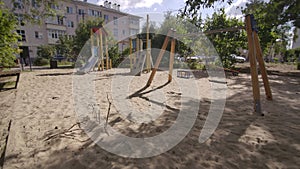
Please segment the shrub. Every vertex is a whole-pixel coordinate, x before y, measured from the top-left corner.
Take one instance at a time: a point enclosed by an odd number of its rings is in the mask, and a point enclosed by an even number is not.
[[[35,66],[41,66],[48,65],[49,64],[49,60],[41,57],[37,57],[34,61],[35,62],[33,62]]]

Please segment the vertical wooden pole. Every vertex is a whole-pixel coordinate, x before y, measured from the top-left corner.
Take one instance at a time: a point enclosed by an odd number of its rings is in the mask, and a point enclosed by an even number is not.
[[[110,69],[112,69],[112,61],[113,60],[109,59],[110,63]]]
[[[171,49],[170,56],[169,67],[169,71],[168,82],[171,82],[172,80],[173,67],[174,61],[175,49],[175,45],[176,39],[173,37],[171,41]]]
[[[102,53],[101,48],[101,41],[100,28],[98,31],[97,41],[98,51],[98,57],[99,57],[98,61],[97,70],[100,71],[100,65],[101,51]]]
[[[99,48],[99,54],[100,54],[98,66],[98,70],[99,72],[101,68],[101,64],[104,64],[102,63],[103,57],[103,40],[102,33],[102,29],[97,30],[99,31],[99,37],[100,41]]]
[[[108,70],[109,66],[108,60],[109,58],[108,47],[108,43],[107,36],[105,36],[105,41],[106,55],[106,70]],[[104,70],[104,67],[103,68]]]
[[[139,43],[140,42],[139,38],[136,38],[136,54],[135,61],[134,61],[136,65],[136,61],[139,56],[139,50],[140,52]]]
[[[248,43],[249,53],[249,57],[251,74],[252,86],[254,102],[254,108],[256,112],[261,114],[261,110],[260,97],[259,85],[257,69],[257,65],[254,42],[253,39],[253,33],[251,21],[250,15],[247,15],[245,20],[246,22],[246,27]]]
[[[132,40],[133,39],[129,38],[129,52],[130,66],[130,70],[132,70],[132,63],[133,65],[132,61],[133,63],[132,52]]]
[[[149,42],[149,15],[147,14],[146,30],[146,69],[147,73],[150,72],[151,65],[150,60],[150,53],[149,49],[150,51]]]
[[[151,74],[146,85],[146,87],[149,87],[151,84],[153,80],[159,65],[164,54],[167,47],[169,41],[169,37],[171,33],[171,30],[169,30],[164,41],[163,45],[161,49],[158,57],[155,64],[153,69],[152,70]]]
[[[256,49],[256,54],[259,65],[260,70],[262,77],[265,90],[265,93],[268,100],[272,100],[272,93],[270,87],[268,78],[267,71],[265,67],[265,64],[263,59],[262,52],[260,45],[259,40],[257,33],[257,32],[254,31],[253,34],[254,32],[254,41]]]

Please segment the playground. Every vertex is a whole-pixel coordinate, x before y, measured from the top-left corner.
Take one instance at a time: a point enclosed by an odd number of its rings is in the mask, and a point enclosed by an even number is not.
[[[207,89],[211,86],[208,78],[196,78],[200,90],[199,94],[201,98],[200,107],[194,127],[183,141],[172,149],[158,156],[142,159],[123,158],[108,152],[95,145],[78,126],[74,110],[72,92],[72,76],[73,70],[66,69],[60,70],[41,70],[23,73],[17,90],[11,90],[0,92],[1,98],[1,130],[6,131],[9,124],[9,120],[12,119],[4,165],[4,169],[17,168],[96,168],[200,168],[239,168],[245,166],[252,168],[297,168],[299,164],[299,143],[300,139],[299,120],[299,94],[300,72],[287,65],[266,65],[269,71],[269,78],[273,93],[273,102],[262,98],[262,108],[266,115],[262,117],[253,112],[250,77],[249,73],[241,73],[237,76],[230,76],[226,79],[228,88],[226,104],[221,122],[214,133],[205,143],[199,144],[198,137],[208,112],[212,97]],[[108,124],[129,136],[136,137],[149,137],[163,132],[171,126],[178,113],[178,100],[181,95],[175,80],[173,82],[157,90],[164,92],[169,100],[165,103],[167,107],[163,113],[155,122],[148,124],[134,124],[120,118],[114,106],[115,102],[108,96],[112,105]],[[106,71],[94,72],[97,91],[96,95],[101,108],[100,112],[106,115],[109,104],[106,93],[111,93],[110,83],[113,77],[114,69]],[[136,76],[130,85],[130,90],[142,88],[147,81],[148,73],[141,76]],[[167,78],[167,73],[158,71],[151,88],[147,89],[145,92],[163,85]],[[144,99],[137,97],[130,99],[137,109],[146,110],[149,103]],[[1,151],[5,141],[2,135],[1,140]],[[245,72],[249,69],[249,65],[245,65]],[[151,92],[143,96],[148,97]]]
[[[209,71],[174,68],[174,58],[176,45],[175,30],[169,30],[155,59],[152,58],[150,50],[151,44],[148,29],[144,41],[138,37],[128,39],[130,49],[128,58],[117,68],[113,68],[111,59],[108,52],[109,45],[108,34],[102,26],[91,29],[91,39],[85,53],[79,55],[80,65],[74,69],[42,69],[29,72],[22,72],[17,89],[0,91],[1,125],[2,132],[1,139],[1,163],[4,169],[23,168],[38,168],[57,169],[72,168],[76,169],[93,168],[202,168],[274,168],[297,168],[300,164],[299,160],[300,156],[299,95],[300,72],[292,65],[267,64],[263,62],[258,36],[250,16],[246,17],[246,27],[239,27],[227,29],[215,30],[207,33],[224,32],[245,29],[248,35],[248,43],[250,63],[239,64],[239,71],[229,69],[225,69],[225,75],[221,67],[214,67]],[[127,152],[134,152],[126,157],[119,156],[96,144],[95,140],[102,135],[109,136],[113,133],[108,130],[107,126],[122,134],[132,138],[147,138],[156,136],[167,131],[178,123],[190,118],[190,113],[196,109],[195,122],[185,137],[177,144],[166,151],[157,155],[138,159],[135,150],[140,147],[134,147],[129,144],[125,146]],[[220,118],[220,122],[214,121],[217,125],[211,136],[199,143],[199,136],[206,124],[212,122],[209,118],[211,107],[223,98],[227,99]],[[89,131],[94,129],[96,125],[101,125],[91,138]],[[131,105],[134,111],[123,108],[125,102]],[[214,86],[220,86],[217,91],[218,97],[212,92]],[[153,150],[160,150],[159,146],[152,144]],[[221,93],[224,86],[228,87],[226,93]],[[170,52],[165,54],[168,44],[170,44]],[[183,107],[185,116],[180,120]],[[167,55],[168,61],[163,60]],[[115,147],[121,146],[118,142]],[[108,141],[114,142],[116,138]],[[224,74],[218,73],[219,69]],[[197,98],[191,98],[195,94]]]

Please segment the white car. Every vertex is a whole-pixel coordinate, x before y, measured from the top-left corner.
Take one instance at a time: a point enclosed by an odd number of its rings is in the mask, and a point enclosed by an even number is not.
[[[234,54],[229,55],[238,62],[240,63],[244,63],[246,60],[244,57],[238,56]]]

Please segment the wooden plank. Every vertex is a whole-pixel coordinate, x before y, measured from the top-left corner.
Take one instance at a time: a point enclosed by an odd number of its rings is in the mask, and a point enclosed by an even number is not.
[[[146,85],[146,87],[149,87],[151,84],[153,80],[159,65],[164,54],[168,44],[170,35],[171,35],[172,31],[170,30],[169,30],[165,39],[163,45],[161,49],[158,57],[155,64],[153,69],[152,70],[151,74]]]
[[[108,49],[108,43],[107,36],[103,37],[105,38],[105,44],[106,58],[106,70],[108,70],[108,56],[109,58]],[[104,69],[104,59],[103,62],[103,66],[102,64],[103,67],[103,71]]]
[[[256,56],[258,61],[260,70],[262,77],[265,90],[266,97],[268,100],[272,100],[272,94],[268,78],[267,72],[263,58],[259,40],[258,36],[256,32],[252,32],[254,33],[254,40],[256,51],[257,56],[256,54]]]
[[[251,20],[250,15],[247,15],[245,20],[246,22],[246,27],[248,43],[249,53],[250,67],[251,73],[252,87],[254,102],[254,108],[256,112],[261,114],[260,96],[259,85],[257,69],[257,63],[255,53],[254,43],[253,38],[253,33],[251,24]]]
[[[146,29],[146,69],[147,73],[150,72],[151,66],[150,59],[150,55],[149,40],[149,28],[150,30],[149,25],[149,15],[147,14]]]
[[[171,43],[170,59],[169,64],[169,71],[168,82],[171,82],[172,80],[173,67],[174,61],[175,49],[175,45],[176,39],[174,38],[172,38]]]
[[[98,71],[102,70],[101,69],[101,64],[104,64],[102,63],[103,55],[103,42],[102,33],[102,29],[97,30],[99,31],[99,38],[100,40],[99,49],[100,47],[99,52],[100,52],[98,64]]]
[[[132,55],[132,40],[133,39],[129,38],[129,47],[130,45],[129,49],[129,53],[130,65],[130,69],[132,69],[133,62],[132,64],[133,60]]]

